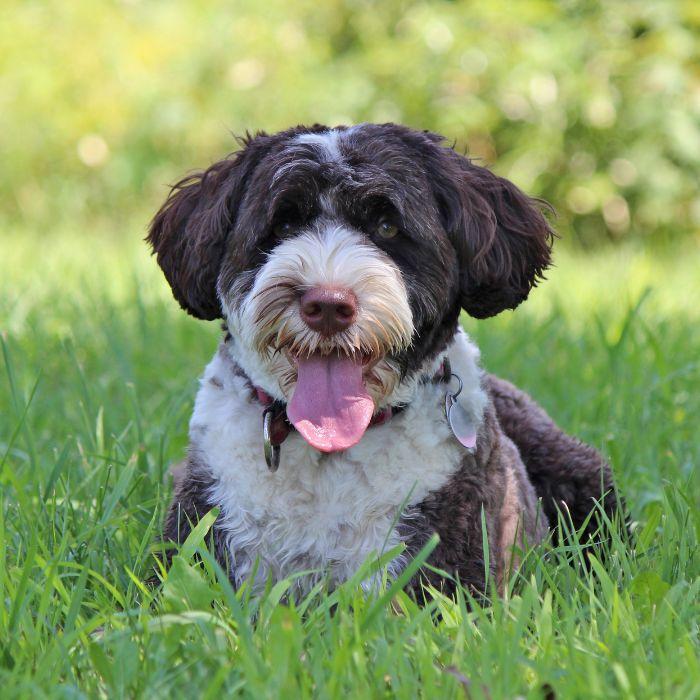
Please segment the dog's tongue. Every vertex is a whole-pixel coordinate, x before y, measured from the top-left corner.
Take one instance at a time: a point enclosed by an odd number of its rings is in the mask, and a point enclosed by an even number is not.
[[[361,440],[374,412],[374,404],[364,385],[362,360],[334,355],[323,356],[315,354],[308,358],[298,360],[298,375],[296,387],[287,408],[288,418],[308,443],[322,452],[333,452],[347,449]]]

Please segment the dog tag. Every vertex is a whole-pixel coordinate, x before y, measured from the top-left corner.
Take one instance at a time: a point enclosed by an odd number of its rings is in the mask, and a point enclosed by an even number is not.
[[[447,420],[454,435],[463,446],[470,450],[474,450],[476,446],[476,429],[472,420],[469,415],[461,405],[457,399],[462,390],[463,386],[462,379],[457,375],[451,372],[451,376],[457,379],[459,383],[459,389],[454,393],[447,391],[445,399],[445,411]]]
[[[471,419],[467,413],[461,406],[458,401],[454,400],[453,401],[447,412],[447,416],[448,422],[453,433],[459,442],[465,447],[472,450],[476,447],[476,429]]]
[[[272,443],[272,412],[268,407],[263,414],[263,436],[264,456],[268,469],[272,472],[276,472],[279,467],[280,459],[280,445]]]

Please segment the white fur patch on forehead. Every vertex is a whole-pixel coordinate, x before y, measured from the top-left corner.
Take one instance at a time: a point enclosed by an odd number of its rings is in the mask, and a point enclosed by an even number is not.
[[[324,132],[300,134],[293,140],[298,143],[310,144],[318,147],[328,161],[342,162],[342,157],[340,150],[341,132],[335,129]]]

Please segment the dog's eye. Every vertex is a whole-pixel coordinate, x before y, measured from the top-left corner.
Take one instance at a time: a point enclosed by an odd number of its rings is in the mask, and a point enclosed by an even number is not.
[[[284,221],[278,223],[274,225],[273,230],[274,235],[279,238],[285,238],[289,236],[295,232],[297,228],[297,224],[288,221]]]
[[[397,235],[399,231],[398,227],[392,224],[388,221],[381,221],[377,226],[376,231],[377,235],[384,239],[389,239],[393,238]]]

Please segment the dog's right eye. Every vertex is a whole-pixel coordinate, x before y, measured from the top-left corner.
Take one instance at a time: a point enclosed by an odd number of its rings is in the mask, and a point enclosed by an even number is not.
[[[386,220],[381,220],[376,228],[376,234],[383,239],[387,240],[395,237],[399,232],[398,227]]]
[[[283,221],[278,223],[273,226],[273,231],[274,235],[278,238],[285,238],[291,235],[296,231],[298,224],[291,222],[287,221]]]

